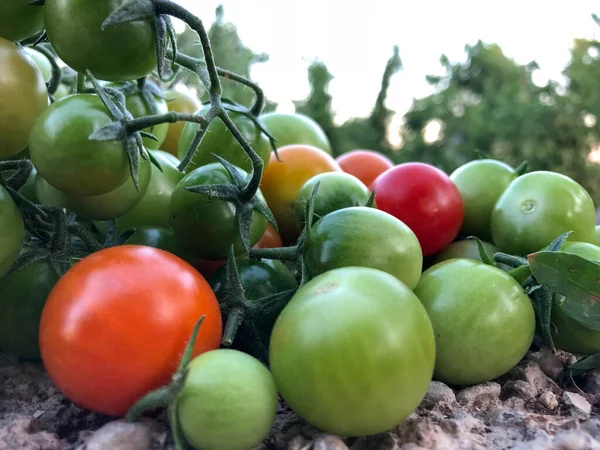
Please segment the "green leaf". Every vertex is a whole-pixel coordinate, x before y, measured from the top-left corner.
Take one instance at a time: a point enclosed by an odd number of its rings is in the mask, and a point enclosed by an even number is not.
[[[528,256],[531,269],[538,282],[548,287],[552,291],[567,298],[562,304],[562,308],[566,314],[586,327],[593,330],[600,331],[600,265],[578,255],[562,252],[541,251]]]
[[[535,314],[539,332],[543,340],[552,348],[554,347],[551,331],[551,311],[553,294],[547,287],[543,286],[531,291],[530,298],[531,299]]]
[[[365,205],[367,207],[374,207],[375,197],[375,191],[373,190],[370,195]]]
[[[572,233],[572,231],[570,231],[562,234],[558,237],[552,241],[552,243],[547,246],[547,247],[542,250],[546,251],[560,251],[562,248],[564,244]]]
[[[595,369],[600,368],[600,353],[596,353],[598,354],[591,355],[581,359],[578,361],[568,366],[566,370],[568,375],[577,376],[588,372]]]
[[[480,239],[475,236],[469,236],[467,239],[475,241],[477,245],[478,251],[480,258],[485,264],[494,266],[494,262],[492,259],[487,253]]]
[[[106,18],[101,27],[104,31],[107,27],[129,22],[145,21],[153,19],[155,15],[154,6],[152,0],[133,0],[125,3],[114,11]]]

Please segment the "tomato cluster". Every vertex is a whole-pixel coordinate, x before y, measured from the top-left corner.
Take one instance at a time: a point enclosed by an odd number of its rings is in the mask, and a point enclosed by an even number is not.
[[[490,159],[468,162],[449,175],[432,165],[419,162],[396,163],[377,151],[358,149],[335,157],[326,134],[314,120],[301,114],[268,113],[215,99],[204,105],[183,83],[169,84],[158,74],[157,23],[135,20],[104,25],[126,0],[46,0],[44,6],[29,6],[25,0],[6,0],[0,10],[0,348],[24,359],[41,360],[58,389],[77,404],[102,413],[125,416],[146,395],[166,385],[178,391],[168,397],[184,437],[195,448],[252,448],[267,436],[274,420],[278,393],[304,420],[325,431],[351,437],[383,432],[402,422],[421,402],[432,378],[459,387],[499,378],[517,364],[530,347],[540,322],[526,288],[532,287],[514,274],[527,266],[524,258],[548,248],[560,234],[572,232],[561,251],[600,261],[594,205],[588,193],[575,181],[558,173],[535,171],[524,174],[503,162]],[[583,355],[600,352],[600,330],[588,327],[563,308],[566,296],[554,294],[552,302],[552,337],[556,347]],[[54,54],[77,73],[77,83],[57,86]],[[25,44],[44,28],[51,51],[41,53]],[[188,348],[192,361],[182,371],[179,363]],[[200,317],[199,333],[189,341]]]

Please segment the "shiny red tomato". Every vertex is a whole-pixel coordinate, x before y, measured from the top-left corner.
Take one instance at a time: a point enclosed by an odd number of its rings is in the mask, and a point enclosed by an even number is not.
[[[394,166],[394,162],[384,155],[378,152],[371,150],[354,150],[341,154],[336,160],[344,172],[353,175],[361,181],[371,190],[372,184],[379,175]]]
[[[418,238],[425,256],[432,255],[443,249],[451,243],[458,234],[463,220],[463,201],[457,188],[449,177],[442,171],[428,164],[413,162],[397,165],[379,176],[373,184],[376,207],[398,218],[411,228]]]
[[[254,248],[277,248],[283,246],[282,240],[279,234],[271,224],[268,224],[265,232],[261,238],[254,246]]]
[[[176,369],[196,322],[202,315],[206,315],[194,348],[194,355],[218,348],[222,335],[222,320],[218,302],[207,281],[188,263],[166,251],[146,246],[127,245],[108,248],[92,254],[74,265],[59,281],[51,292],[42,313],[40,328],[40,349],[43,362],[52,380],[68,399],[81,406],[108,415],[124,415],[140,397],[168,382]]]

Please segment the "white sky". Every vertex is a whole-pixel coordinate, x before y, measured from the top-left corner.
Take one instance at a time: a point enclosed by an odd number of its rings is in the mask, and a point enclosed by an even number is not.
[[[306,69],[313,58],[324,61],[335,78],[329,86],[338,123],[354,116],[363,116],[369,113],[379,89],[381,76],[394,44],[398,44],[404,69],[393,78],[386,106],[402,114],[409,108],[413,99],[425,96],[432,92],[425,80],[425,75],[442,73],[439,58],[445,52],[452,61],[464,61],[464,44],[474,44],[478,39],[499,44],[507,55],[522,64],[535,59],[541,67],[538,76],[541,83],[550,78],[561,82],[561,72],[569,59],[569,51],[575,38],[599,38],[600,29],[590,17],[593,12],[600,14],[600,3],[591,0],[551,1],[529,0],[494,2],[467,0],[404,1],[400,0],[305,0],[292,2],[288,0],[176,0],[203,20],[207,27],[213,22],[216,5],[223,4],[226,19],[236,24],[243,42],[256,52],[267,52],[271,58],[269,62],[255,65],[251,76],[264,87],[268,97],[279,103],[281,111],[292,108],[290,101],[305,98],[309,91]]]

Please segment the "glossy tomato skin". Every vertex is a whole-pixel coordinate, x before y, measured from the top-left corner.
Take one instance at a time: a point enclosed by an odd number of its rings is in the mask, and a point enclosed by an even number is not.
[[[370,267],[392,274],[412,289],[416,286],[421,275],[423,259],[419,243],[415,235],[404,223],[387,213],[369,207],[353,207],[336,211],[322,218],[311,228],[304,255],[305,261],[309,274],[313,277],[333,269],[352,266]]]
[[[568,231],[574,231],[569,240],[577,241],[592,242],[594,237],[596,220],[595,210],[592,199],[582,186],[566,176],[554,172],[539,171],[526,174],[513,181],[498,200],[492,213],[491,226],[493,241],[500,251],[524,256],[530,253],[540,250],[551,243],[558,236]]]
[[[0,37],[0,65],[2,69],[0,73],[0,161],[16,155],[24,149],[28,143],[31,131],[37,118],[48,106],[48,98],[46,86],[42,75],[32,59],[15,44]]]
[[[43,311],[40,326],[40,348],[43,362],[52,380],[67,397],[80,406],[109,415],[124,415],[141,396],[167,383],[177,367],[196,321],[206,315],[193,351],[194,355],[218,348],[221,339],[222,327],[219,305],[207,282],[186,262],[168,252],[145,246],[126,245],[108,248],[90,255],[72,267],[59,281],[49,296]]]
[[[149,107],[146,103],[143,97],[139,92],[136,92],[126,96],[126,109],[136,118],[152,115]],[[163,123],[149,127],[143,130],[155,136],[158,140],[156,141],[147,137],[143,137],[143,143],[145,148],[148,149],[156,150],[160,148],[164,141],[168,131],[169,125],[168,123]],[[158,97],[154,96],[154,106],[156,110],[155,114],[164,114],[169,111],[165,100]]]
[[[331,145],[327,136],[318,123],[308,116],[298,113],[291,114],[285,113],[270,112],[262,115],[260,117],[267,129],[276,140],[276,145],[278,148],[295,144],[309,145],[319,148],[327,153],[331,155],[332,153]]]
[[[600,331],[589,329],[565,313],[561,306],[565,299],[561,296],[555,294],[553,301],[551,312],[551,329],[553,341],[556,348],[572,353],[584,355],[593,354],[600,352]],[[561,250],[568,253],[572,253],[593,261],[600,260],[600,247],[594,244],[574,241],[569,241],[564,244]]]
[[[24,47],[24,51],[29,55],[36,65],[40,71],[42,75],[45,82],[49,83],[52,77],[52,65],[46,56],[39,51],[32,47]]]
[[[343,171],[356,177],[366,185],[370,190],[373,183],[378,176],[395,165],[394,162],[384,155],[376,151],[359,149],[344,153],[336,158],[336,159]]]
[[[217,162],[213,153],[225,159],[234,165],[250,173],[252,165],[250,160],[241,146],[219,118],[215,118],[210,124],[190,164],[186,170],[188,173],[198,167]],[[268,138],[254,123],[250,118],[239,113],[228,111],[229,116],[254,150],[263,160],[265,165],[268,163],[271,151],[271,146]],[[199,125],[189,121],[184,127],[179,140],[179,158],[183,159],[191,144]]]
[[[479,254],[477,243],[472,240],[461,240],[452,243],[435,256],[434,264],[450,259],[461,258],[476,260],[481,261]],[[482,241],[485,251],[491,259],[498,250],[494,245],[488,242]]]
[[[126,2],[126,0],[106,0],[99,2],[95,0],[47,0],[44,6],[44,21],[49,40],[61,60],[78,72],[85,73],[88,69],[97,79],[113,81],[129,81],[143,77],[156,68],[155,32],[150,21],[142,21],[115,25],[102,30],[101,25],[107,17]]]
[[[316,147],[304,145],[290,145],[278,148],[279,161],[273,152],[270,161],[263,174],[261,189],[271,210],[275,217],[279,230],[280,235],[284,243],[294,243],[300,234],[301,230],[295,214],[294,207],[299,191],[306,181],[318,174],[328,172],[342,171],[333,157]]]
[[[596,225],[595,230],[595,234],[593,242],[596,245],[600,245],[600,225]]]
[[[0,269],[0,276],[3,276],[11,267],[17,258],[21,250],[22,245],[25,239],[25,232],[24,223],[20,212],[9,193],[4,187],[0,186],[0,231]]]
[[[436,253],[449,245],[457,237],[463,218],[463,203],[458,190],[454,184],[445,173],[433,166],[422,163],[405,163],[394,167],[381,174],[374,182],[373,187],[377,208],[389,213],[401,220],[413,230],[419,240],[424,255],[428,256]]]
[[[158,150],[149,150],[161,166],[162,171],[152,163],[151,168],[151,175],[148,187],[143,196],[132,208],[122,215],[116,221],[118,231],[125,231],[132,228],[144,225],[149,226],[170,227],[169,206],[171,196],[175,187],[185,175],[177,169],[178,161],[175,157],[165,152]]]
[[[302,187],[299,192],[294,206],[299,224],[303,225],[306,211],[306,205],[316,184],[319,183],[319,187],[314,200],[314,222],[332,212],[344,208],[356,206],[365,206],[369,198],[369,193],[367,188],[360,180],[353,176],[342,172],[327,172],[315,176],[308,180]]]
[[[173,254],[193,265],[196,258],[186,249],[181,246],[177,241],[172,230],[168,228],[153,226],[140,226],[135,228],[135,231],[125,243],[128,245],[141,245],[161,249]]]
[[[465,236],[475,236],[488,241],[492,239],[491,232],[491,214],[497,200],[517,176],[515,170],[509,165],[501,161],[489,159],[480,159],[462,165],[451,174],[450,178],[457,187],[463,200],[464,210],[464,217],[460,233]]]
[[[249,355],[232,349],[220,349],[204,353],[192,360],[183,388],[177,398],[177,412],[180,425],[187,442],[197,449],[247,449],[254,448],[266,438],[274,424],[278,400],[277,389],[272,375],[264,365]]]
[[[15,42],[20,41],[33,35],[42,30],[44,25],[43,18],[43,8],[39,6],[28,5],[28,0],[3,0],[0,4],[0,37]]]
[[[281,238],[278,233],[272,225],[268,222],[266,231],[261,238],[254,246],[254,248],[278,248],[283,246]]]
[[[179,242],[202,259],[215,260],[227,259],[232,243],[236,254],[244,252],[236,220],[236,207],[232,202],[220,199],[210,198],[205,195],[187,191],[186,187],[201,185],[230,183],[231,179],[225,168],[219,163],[214,163],[202,166],[187,174],[176,186],[172,195],[169,208],[171,220],[170,224]],[[264,216],[255,211],[253,215],[250,244],[252,246],[258,242],[266,230],[267,221]],[[262,195],[259,190],[257,194],[262,200]],[[240,173],[245,174],[240,168]]]
[[[388,430],[402,422],[419,404],[427,391],[433,371],[435,355],[435,341],[430,321],[418,298],[398,279],[382,271],[361,267],[349,267],[329,271],[313,279],[300,288],[282,312],[275,325],[270,344],[270,364],[279,391],[287,403],[304,419],[321,430],[345,436],[371,435]]]
[[[35,361],[40,360],[39,339],[39,327],[41,315],[48,296],[60,277],[56,270],[46,261],[38,261],[24,266],[17,271],[5,277],[0,279],[0,348],[20,358]]]
[[[466,259],[451,259],[435,265],[424,272],[415,292],[427,310],[436,336],[436,361],[434,378],[450,385],[471,385],[489,381],[507,372],[518,363],[530,347],[535,329],[534,311],[530,301],[519,284],[504,271],[477,261]]]
[[[188,92],[184,92],[174,89],[163,92],[169,111],[175,111],[181,113],[193,114],[201,109],[202,105],[197,97]],[[179,156],[179,142],[181,134],[186,122],[175,122],[168,125],[168,130],[161,149],[175,156]]]
[[[51,206],[66,208],[82,218],[95,221],[111,220],[123,215],[136,205],[143,197],[148,188],[151,177],[151,164],[149,160],[140,159],[139,166],[139,191],[135,186],[132,178],[127,179],[122,185],[104,194],[92,196],[80,196],[62,192],[51,185],[38,174],[36,178],[36,193],[41,203]]]
[[[32,131],[30,141],[30,158],[41,176],[54,187],[66,193],[81,196],[92,196],[104,194],[115,189],[124,183],[131,174],[123,141],[93,141],[88,139],[92,132],[112,122],[109,112],[98,96],[90,94],[79,94],[66,97],[52,104],[38,117]]]

